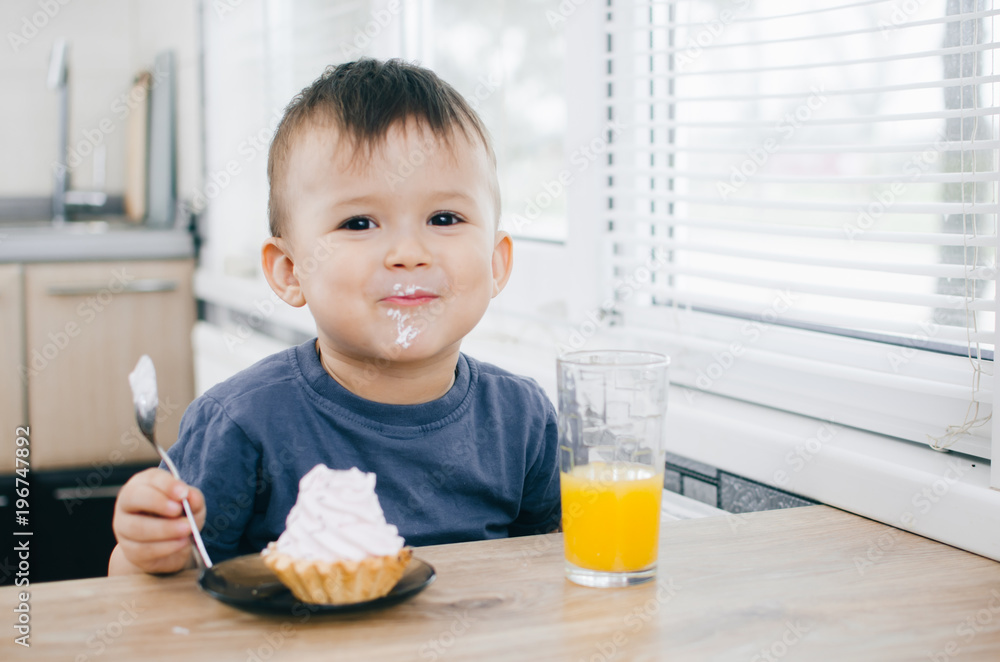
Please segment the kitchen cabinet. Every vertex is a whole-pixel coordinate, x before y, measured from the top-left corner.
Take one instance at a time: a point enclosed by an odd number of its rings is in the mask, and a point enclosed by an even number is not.
[[[0,475],[12,473],[15,467],[14,452],[17,426],[26,424],[26,417],[24,393],[24,381],[18,369],[22,362],[24,348],[23,321],[22,267],[17,264],[0,264],[0,429]]]
[[[195,305],[192,291],[193,259],[124,261],[60,263],[35,263],[23,265],[25,328],[24,356],[27,373],[27,417],[31,427],[31,470],[43,471],[84,468],[100,475],[120,466],[155,462],[155,452],[140,435],[136,425],[128,376],[142,353],[151,356],[157,369],[159,404],[156,438],[167,448],[176,440],[180,419],[193,396],[194,386],[191,335],[195,317]]]
[[[106,575],[109,559],[116,542],[112,527],[115,500],[120,487],[135,473],[150,466],[131,464],[100,469],[38,472],[33,474],[31,484],[31,516],[34,523],[32,540],[31,581],[38,582],[93,577]],[[3,573],[0,567],[0,584],[3,584]]]

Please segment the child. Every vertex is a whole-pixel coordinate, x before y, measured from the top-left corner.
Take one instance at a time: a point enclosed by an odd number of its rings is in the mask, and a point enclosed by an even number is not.
[[[120,490],[113,523],[118,541],[108,573],[173,572],[193,565],[189,532],[179,499],[188,495],[213,562],[259,551],[282,532],[301,477],[318,462],[337,469],[357,468],[377,473],[377,492],[387,518],[413,546],[548,532],[557,528],[560,514],[555,411],[538,384],[461,354],[459,346],[506,283],[512,266],[512,242],[498,227],[500,205],[495,160],[486,129],[472,108],[432,72],[403,62],[365,60],[334,67],[293,100],[278,127],[268,157],[270,234],[262,249],[262,265],[270,287],[292,307],[308,304],[317,326],[317,339],[267,358],[202,395],[186,411],[177,443],[170,450],[184,483],[158,468],[137,474]]]

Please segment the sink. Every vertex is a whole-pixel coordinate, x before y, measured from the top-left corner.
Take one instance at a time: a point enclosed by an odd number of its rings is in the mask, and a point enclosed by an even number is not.
[[[108,216],[55,224],[49,219],[21,219],[0,221],[0,262],[40,262],[150,259],[177,259],[190,257],[195,253],[191,235],[185,230],[155,228],[129,223],[122,217]]]

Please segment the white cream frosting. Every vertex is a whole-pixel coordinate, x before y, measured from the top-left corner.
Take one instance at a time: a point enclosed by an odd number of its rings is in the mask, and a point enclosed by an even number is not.
[[[318,465],[301,478],[297,500],[286,519],[286,529],[276,541],[277,551],[299,559],[333,562],[343,560],[359,561],[370,556],[396,555],[405,543],[395,526],[387,523],[374,490],[376,479],[375,473],[365,473],[354,467],[346,471],[330,469],[324,465]]]
[[[158,405],[157,384],[154,364],[148,355],[142,355],[138,361],[135,368],[128,376],[133,395],[134,403],[139,408],[144,410],[155,409]]]

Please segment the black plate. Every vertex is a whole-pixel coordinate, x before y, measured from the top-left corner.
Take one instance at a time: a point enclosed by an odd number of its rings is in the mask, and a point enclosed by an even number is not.
[[[416,595],[430,584],[435,578],[435,570],[431,565],[415,557],[411,558],[404,574],[394,588],[385,596],[364,602],[340,605],[303,603],[293,596],[290,590],[281,583],[265,564],[260,554],[249,554],[218,563],[211,568],[203,570],[199,578],[199,584],[208,594],[223,602],[248,611],[301,615],[307,613],[343,613],[388,607]]]

